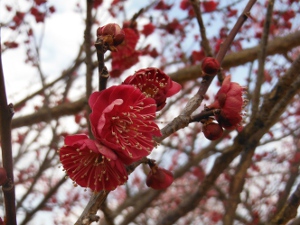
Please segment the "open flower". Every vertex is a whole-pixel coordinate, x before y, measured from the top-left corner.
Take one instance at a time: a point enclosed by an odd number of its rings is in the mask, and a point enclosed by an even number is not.
[[[128,175],[124,165],[112,150],[90,139],[84,134],[79,134],[77,135],[66,136],[65,140],[65,144],[59,151],[60,160],[68,176],[77,184],[83,187],[88,187],[95,191],[107,190],[108,191],[113,190],[120,185],[127,181]]]
[[[217,94],[214,102],[206,108],[213,109],[221,109],[220,113],[216,115],[216,119],[223,128],[228,129],[232,129],[239,128],[242,120],[241,112],[243,108],[244,102],[242,95],[244,90],[239,84],[231,81],[231,76],[227,76],[224,80],[220,89]]]
[[[157,111],[161,109],[165,106],[166,102],[166,98],[171,96],[177,93],[181,90],[181,85],[171,80],[169,76],[159,69],[150,67],[151,68],[141,69],[135,72],[134,75],[127,77],[123,83],[132,85],[138,88],[148,97],[152,98],[156,101],[157,107]]]
[[[170,171],[166,170],[166,169],[155,166],[151,168],[151,170],[147,176],[146,183],[147,186],[157,190],[162,189],[164,189],[170,186],[174,180],[173,175]]]
[[[120,85],[118,86],[113,86],[100,92],[94,92],[89,99],[89,104],[92,110],[90,116],[90,120],[93,134],[97,140],[114,150],[124,164],[129,164],[140,159],[145,156],[149,155],[156,143],[152,139],[153,136],[161,136],[160,130],[155,122],[154,123],[156,108],[155,101],[151,98],[146,97],[140,90],[130,85]]]

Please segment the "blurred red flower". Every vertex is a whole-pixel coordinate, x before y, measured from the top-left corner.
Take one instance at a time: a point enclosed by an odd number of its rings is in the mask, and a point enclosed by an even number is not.
[[[143,30],[140,32],[143,34],[146,36],[147,36],[153,33],[155,29],[155,26],[151,23],[149,23],[143,26]]]
[[[123,83],[132,85],[138,88],[148,97],[153,98],[156,102],[157,107],[157,111],[161,109],[165,106],[166,102],[166,98],[171,96],[177,93],[181,90],[181,85],[171,80],[169,76],[159,69],[151,67],[143,69],[141,69],[135,72],[134,75],[127,77]]]
[[[241,112],[243,108],[244,103],[242,95],[243,95],[244,88],[237,83],[231,81],[231,76],[227,76],[224,80],[220,89],[217,94],[214,102],[206,108],[213,109],[221,109],[221,113],[215,116],[217,120],[222,127],[226,129],[233,129],[241,127],[240,123],[241,123],[242,119]]]
[[[210,12],[214,11],[217,7],[218,3],[214,1],[210,0],[212,1],[206,1],[202,2],[203,7],[205,12]]]
[[[118,77],[127,69],[139,62],[139,58],[140,52],[135,50],[136,45],[139,39],[139,35],[134,29],[128,28],[123,28],[123,30],[125,34],[125,38],[123,42],[118,46],[117,51],[112,52],[111,57],[112,55],[112,71],[110,72],[110,76],[113,77]]]
[[[88,187],[94,191],[108,190],[107,191],[113,190],[120,185],[127,181],[128,175],[124,165],[112,150],[88,138],[88,136],[84,134],[78,134],[65,137],[65,145],[59,150],[60,160],[68,176],[77,184],[83,187]]]
[[[100,92],[94,92],[89,99],[89,104],[92,110],[90,117],[92,131],[96,139],[102,143],[115,151],[124,164],[129,164],[140,159],[145,156],[149,155],[155,143],[152,139],[153,136],[161,136],[160,130],[154,121],[155,117],[156,107],[155,101],[151,98],[146,97],[140,90],[130,85],[121,85],[117,86],[113,86]]]

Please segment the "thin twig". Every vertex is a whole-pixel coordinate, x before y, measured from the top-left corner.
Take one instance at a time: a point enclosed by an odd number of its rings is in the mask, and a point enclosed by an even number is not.
[[[252,117],[255,118],[256,114],[257,113],[260,101],[260,95],[261,87],[264,81],[264,71],[265,61],[267,53],[266,53],[268,42],[269,32],[272,20],[273,9],[275,0],[270,0],[268,3],[267,13],[266,16],[263,30],[263,34],[262,39],[260,44],[260,48],[258,56],[258,68],[257,77],[255,85],[255,89],[252,95]]]
[[[93,67],[92,52],[91,48],[92,44],[92,38],[91,31],[93,23],[92,11],[93,5],[93,1],[91,0],[86,0],[87,7],[86,12],[86,28],[84,34],[84,43],[86,58],[85,63],[86,61],[86,99],[88,100],[92,92],[92,85]],[[89,132],[89,136],[92,137],[91,126],[89,120],[89,115],[91,112],[91,110],[88,104],[87,104],[85,108],[86,108],[86,118]]]
[[[212,50],[210,46],[209,42],[206,35],[206,31],[202,17],[201,9],[199,8],[200,4],[198,0],[190,0],[191,3],[194,11],[196,15],[197,20],[199,27],[200,32],[202,40],[201,41],[201,46],[204,50],[206,56],[211,57],[213,56]]]

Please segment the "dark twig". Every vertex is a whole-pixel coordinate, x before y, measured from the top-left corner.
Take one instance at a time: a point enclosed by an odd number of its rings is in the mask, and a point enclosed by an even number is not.
[[[273,9],[275,0],[270,0],[268,3],[267,13],[266,16],[263,30],[263,34],[262,39],[260,44],[260,48],[258,56],[258,70],[257,77],[255,85],[255,89],[252,96],[252,115],[251,113],[252,118],[255,118],[256,114],[257,113],[260,101],[260,92],[264,79],[264,68],[267,48],[268,42],[269,32],[272,20]]]
[[[87,7],[86,12],[86,26],[84,34],[84,44],[86,57],[85,61],[86,65],[86,99],[88,100],[92,92],[92,83],[93,69],[92,48],[91,50],[92,42],[92,38],[91,31],[93,23],[92,9],[93,7],[93,0],[86,0]],[[89,121],[89,115],[91,112],[91,110],[88,104],[87,104],[85,108],[86,108],[86,118],[88,126],[89,134],[90,137],[92,137],[91,127]]]
[[[7,173],[8,182],[2,186],[4,196],[5,206],[6,219],[9,225],[17,225],[16,218],[15,192],[14,182],[13,169],[13,162],[11,140],[11,124],[13,113],[13,108],[12,104],[7,104],[7,99],[5,85],[3,69],[2,62],[1,45],[0,48],[0,110],[0,126],[1,142],[2,154],[3,166]]]
[[[107,81],[109,76],[108,71],[104,64],[104,55],[106,51],[104,45],[103,41],[101,38],[97,38],[95,45],[97,52],[98,65],[99,81],[99,91],[106,89],[106,87]]]
[[[204,50],[206,56],[211,57],[213,56],[212,50],[209,44],[209,42],[206,35],[206,31],[202,17],[201,9],[199,8],[200,4],[198,0],[190,0],[191,3],[194,11],[196,15],[197,21],[198,23],[201,36],[201,46]]]
[[[270,223],[267,224],[269,225],[278,225],[285,224],[292,219],[297,215],[297,210],[300,204],[300,185],[299,183],[296,189],[285,204],[282,209]]]

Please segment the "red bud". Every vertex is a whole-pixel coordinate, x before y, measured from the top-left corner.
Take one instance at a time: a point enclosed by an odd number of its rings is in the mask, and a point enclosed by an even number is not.
[[[212,75],[216,74],[219,71],[220,67],[220,63],[214,58],[210,57],[206,57],[202,62],[202,70],[205,74]]]
[[[120,45],[124,40],[125,38],[125,34],[121,27],[117,24],[115,23],[111,23],[97,29],[97,36],[102,38],[105,44],[107,44],[110,50],[114,51],[116,46]]]
[[[170,186],[174,180],[173,175],[171,172],[165,169],[154,166],[156,167],[152,167],[150,172],[147,177],[146,182],[147,186],[157,190],[162,189],[164,189]]]
[[[206,124],[204,124],[203,128],[203,132],[205,137],[210,140],[215,140],[219,139],[222,135],[223,133],[223,129],[218,123],[210,122]]]

